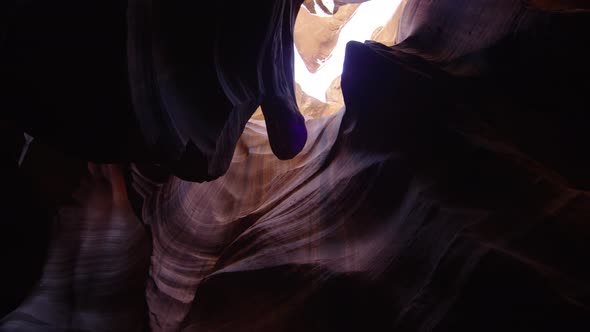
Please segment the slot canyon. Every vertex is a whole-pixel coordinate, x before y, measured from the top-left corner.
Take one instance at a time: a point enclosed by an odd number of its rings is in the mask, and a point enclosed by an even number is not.
[[[273,0],[244,1],[116,0],[1,0],[0,9],[0,160],[2,168],[0,239],[0,332],[183,331],[252,331],[262,332],[367,331],[432,332],[461,331],[590,331],[590,2],[579,0]]]

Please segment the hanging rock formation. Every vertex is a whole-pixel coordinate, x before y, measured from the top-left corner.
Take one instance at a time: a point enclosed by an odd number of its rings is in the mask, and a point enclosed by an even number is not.
[[[254,6],[246,2],[228,3],[190,3],[182,1],[137,0],[127,3],[119,1],[94,1],[81,7],[77,1],[63,1],[58,3],[9,1],[5,4],[0,61],[2,108],[8,110],[2,120],[13,123],[27,133],[76,157],[98,162],[153,162],[163,165],[178,176],[191,181],[205,181],[219,177],[227,170],[236,143],[247,121],[260,104],[265,112],[268,132],[275,155],[280,159],[291,159],[302,149],[306,139],[304,120],[296,106],[293,83],[293,26],[301,1],[263,1]],[[210,16],[216,24],[211,27]]]
[[[23,302],[0,322],[0,331],[35,330],[129,331],[136,327],[164,331],[590,331],[590,192],[588,149],[590,53],[585,47],[590,41],[590,13],[572,2],[408,0],[400,15],[395,45],[349,42],[341,82],[345,108],[331,115],[307,120],[307,141],[297,156],[290,156],[299,142],[281,137],[273,143],[272,123],[293,124],[292,132],[298,133],[297,121],[276,110],[285,99],[260,99],[265,120],[242,121],[243,112],[229,123],[244,127],[223,177],[202,184],[177,177],[190,169],[139,161],[121,166],[63,162],[31,154],[20,169],[23,178],[48,181],[58,177],[35,169],[52,169],[75,185],[69,201],[66,188],[48,186],[54,193],[39,193],[40,199],[57,206],[48,256],[39,281]],[[231,66],[219,74],[223,95],[234,101],[248,101],[255,76],[232,76]],[[160,72],[161,90],[178,80],[178,87],[190,87],[192,78],[181,79],[185,72]],[[183,115],[181,101],[176,108],[153,102],[153,114]],[[212,126],[193,133],[205,142]],[[154,53],[163,63],[179,55]],[[216,59],[237,66],[230,54]],[[7,131],[7,142],[23,143]],[[233,42],[246,47],[247,41],[239,38]],[[172,128],[163,126],[157,129],[168,133]]]

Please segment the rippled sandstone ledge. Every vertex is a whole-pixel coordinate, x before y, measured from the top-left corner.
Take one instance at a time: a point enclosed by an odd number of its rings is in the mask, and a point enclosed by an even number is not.
[[[401,17],[396,46],[388,47],[374,43],[350,43],[341,83],[346,108],[331,116],[307,121],[308,143],[294,159],[281,162],[274,156],[262,121],[247,122],[224,177],[203,184],[186,181],[138,162],[127,167],[87,165],[81,161],[62,177],[75,179],[72,200],[51,203],[60,207],[53,223],[54,233],[40,283],[18,308],[3,319],[1,329],[8,331],[77,329],[126,331],[148,325],[154,330],[223,331],[326,331],[353,330],[444,331],[553,330],[586,331],[590,328],[588,271],[590,206],[587,147],[589,54],[587,50],[589,17],[585,10],[560,10],[518,1],[407,1]],[[25,172],[36,173],[45,168],[35,163],[17,179],[36,180]],[[127,290],[133,293],[132,304],[123,305]]]

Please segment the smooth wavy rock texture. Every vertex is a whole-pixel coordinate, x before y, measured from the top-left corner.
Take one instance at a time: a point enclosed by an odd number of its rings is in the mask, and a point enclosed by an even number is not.
[[[275,155],[281,159],[292,159],[304,146],[306,137],[304,121],[296,105],[293,77],[293,26],[302,1],[259,1],[254,5],[247,2],[199,2],[148,0],[78,2],[70,0],[57,2],[8,0],[3,4],[0,46],[1,106],[8,111],[2,118],[15,124],[30,135],[78,158],[104,163],[149,162],[164,165],[178,176],[191,181],[205,181],[219,177],[227,170],[237,141],[247,121],[259,105],[266,112],[267,129]]]
[[[0,323],[0,331],[66,331],[75,330],[98,331],[142,331],[145,319],[145,283],[149,260],[150,244],[146,231],[133,212],[127,196],[123,175],[119,166],[89,164],[89,174],[82,181],[74,193],[73,202],[62,206],[56,216],[51,233],[52,240],[40,279],[18,309],[4,317]]]
[[[274,154],[280,159],[291,159],[302,149],[306,139],[304,120],[296,106],[293,76],[293,26],[302,1],[258,1],[255,6],[248,2],[209,2],[205,4],[180,1],[138,1],[130,1],[128,50],[130,59],[130,72],[131,88],[136,114],[147,141],[178,176],[193,181],[211,180],[224,174],[228,167],[237,141],[246,123],[259,105],[264,111],[268,134]],[[201,18],[212,15],[214,24]]]
[[[34,141],[21,169],[10,163],[16,178],[50,184],[37,192],[38,204],[23,190],[24,203],[42,209],[55,208],[48,253],[38,281],[21,302],[0,321],[0,331],[538,331],[590,331],[590,204],[588,111],[590,14],[584,10],[559,10],[522,1],[407,0],[401,14],[396,43],[392,47],[375,42],[349,42],[341,82],[345,108],[331,115],[306,121],[307,141],[298,155],[288,160],[277,159],[270,122],[284,123],[283,118],[246,121],[224,175],[212,181],[200,183],[180,178],[166,166],[139,162],[122,165],[96,165],[76,158],[62,160]],[[23,142],[18,129],[4,132],[12,161]],[[283,100],[270,99],[266,105],[273,111]],[[34,211],[23,210],[23,215],[34,216]]]
[[[300,54],[309,72],[314,73],[330,58],[332,52],[338,41],[339,34],[341,30],[355,13],[360,4],[355,4],[343,7],[331,16],[320,16],[314,15],[305,8],[301,9],[296,22],[294,33],[296,49]]]

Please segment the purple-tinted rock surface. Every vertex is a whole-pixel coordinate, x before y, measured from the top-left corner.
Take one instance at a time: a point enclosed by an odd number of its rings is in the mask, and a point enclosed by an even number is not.
[[[590,331],[590,205],[588,108],[590,15],[586,9],[575,10],[575,1],[435,1],[408,0],[402,12],[396,45],[389,47],[373,42],[349,42],[341,81],[346,108],[330,116],[306,121],[307,141],[298,155],[300,126],[294,125],[286,136],[277,126],[273,143],[272,123],[288,126],[299,120],[287,121],[297,110],[272,113],[276,118],[246,121],[240,116],[227,122],[244,129],[229,160],[209,159],[228,168],[222,177],[202,183],[185,180],[203,172],[180,177],[170,174],[171,166],[139,161],[122,165],[98,165],[65,156],[35,141],[21,168],[13,160],[22,143],[18,129],[7,125],[3,142],[9,152],[2,158],[14,176],[5,192],[21,190],[14,202],[37,209],[22,210],[23,223],[12,223],[21,231],[31,218],[53,219],[47,257],[37,284],[0,322],[0,331],[124,331],[146,329],[160,331]],[[239,76],[221,80],[226,86],[220,95],[244,101],[252,90],[239,89]],[[184,72],[171,72],[165,84],[190,83],[195,78]],[[193,132],[195,141],[212,137],[204,124],[222,120],[204,118],[197,121],[203,131]],[[171,107],[149,112],[180,116],[183,108]],[[267,112],[286,101],[269,98]],[[258,39],[263,37],[242,31],[244,38]],[[262,82],[274,82],[269,68]],[[18,217],[19,205],[5,206]],[[174,153],[168,146],[162,153]]]

